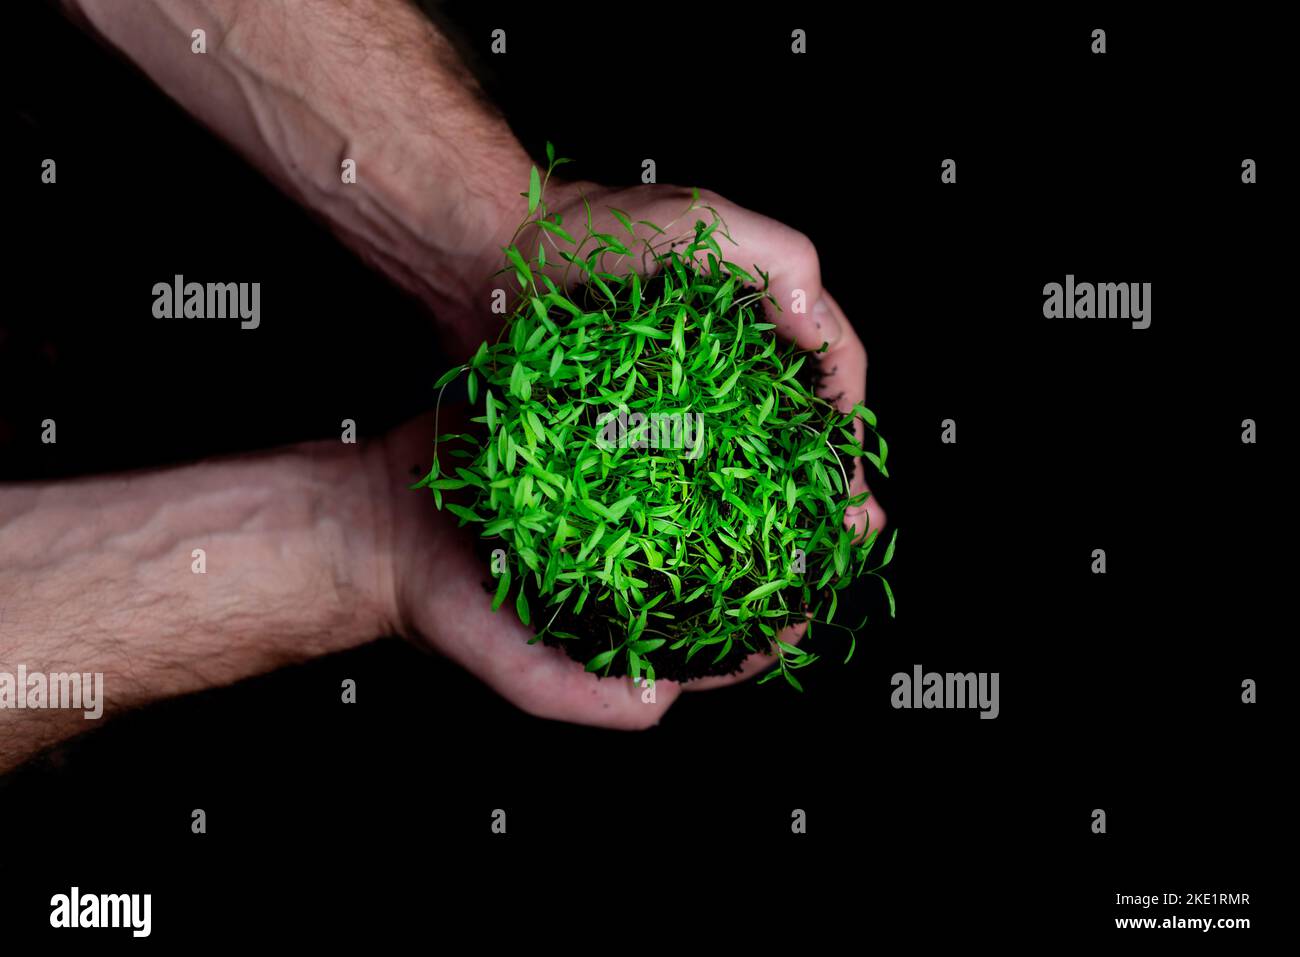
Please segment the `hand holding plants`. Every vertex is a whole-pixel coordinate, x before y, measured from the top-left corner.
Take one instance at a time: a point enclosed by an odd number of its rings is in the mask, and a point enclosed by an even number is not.
[[[634,219],[611,192],[572,188],[556,199],[546,191],[558,161],[549,145],[547,173],[532,170],[526,198],[528,215],[504,245],[503,283],[515,291],[506,329],[438,381],[439,389],[465,375],[470,402],[486,409],[471,430],[438,434],[431,469],[414,487],[432,490],[437,506],[478,527],[493,550],[494,612],[510,597],[523,625],[599,674],[684,680],[754,671],[754,658],[774,653],[781,677],[800,690],[793,672],[817,659],[793,644],[807,621],[833,625],[840,590],[860,574],[875,575],[894,602],[880,571],[892,559],[893,542],[868,566],[881,526],[855,541],[854,529],[873,514],[856,459],[868,459],[884,474],[887,444],[878,436],[879,454],[863,447],[864,428],[875,430],[875,416],[858,402],[842,408],[808,390],[827,377],[834,387],[846,375],[834,357],[809,374],[826,355],[852,357],[857,341],[806,259],[812,247],[787,230],[769,230],[772,245],[787,259],[777,280],[755,262],[752,273],[731,258],[737,244],[721,211],[694,191],[672,218]],[[592,191],[615,224],[608,233],[593,215]],[[777,347],[771,329],[782,329],[803,351]],[[789,295],[791,319],[780,320],[782,294]],[[661,443],[660,426],[675,440]]]

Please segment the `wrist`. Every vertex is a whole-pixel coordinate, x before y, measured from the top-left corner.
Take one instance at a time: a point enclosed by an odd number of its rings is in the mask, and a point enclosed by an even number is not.
[[[565,264],[553,245],[554,237],[544,238],[540,229],[518,229],[530,217],[525,197],[532,161],[522,153],[522,162],[517,158],[495,172],[496,185],[490,196],[482,192],[479,219],[479,240],[472,245],[478,252],[461,266],[461,276],[470,281],[453,302],[444,304],[454,353],[466,358],[477,349],[481,342],[495,338],[504,317],[492,311],[492,297],[497,289],[504,289],[509,304],[520,291],[512,270],[502,270],[508,264],[503,249],[515,242],[526,259],[534,259],[538,242],[547,242],[547,271],[557,281]],[[594,181],[552,179],[545,187],[545,200],[548,216],[561,212],[566,229],[580,238],[583,219],[582,196],[593,202],[608,190]],[[559,247],[573,253],[577,250],[566,245]]]
[[[415,275],[419,294],[454,336],[480,340],[486,328],[499,319],[491,313],[491,288],[501,280],[492,278],[505,261],[501,248],[508,244],[526,213],[526,202],[519,194],[526,191],[532,160],[509,134],[487,136],[471,145],[435,140],[426,144],[421,176],[408,178],[401,186],[405,219],[417,246],[408,264]]]
[[[301,477],[303,486],[312,490],[312,534],[320,579],[329,585],[330,602],[336,606],[335,619],[340,622],[339,645],[343,649],[395,631],[397,617],[393,573],[393,517],[390,503],[392,496],[381,440],[370,440],[355,446],[329,440],[300,447],[305,473]]]

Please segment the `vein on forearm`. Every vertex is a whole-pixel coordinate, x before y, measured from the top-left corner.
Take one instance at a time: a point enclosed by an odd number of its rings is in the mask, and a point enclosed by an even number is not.
[[[529,162],[501,115],[487,107],[471,76],[433,24],[403,0],[298,0],[291,4],[260,0],[65,0],[175,100],[233,145],[285,191],[324,218],[350,246],[403,285],[435,306],[462,299],[483,280],[482,263],[496,260],[493,244],[501,228],[503,184],[525,181]],[[190,32],[198,27],[208,31],[207,54],[190,53]],[[343,184],[340,173],[344,158],[357,161],[357,182]]]
[[[355,467],[358,455],[312,446],[284,452],[153,472],[52,483],[16,485],[0,490],[0,671],[104,673],[105,715],[151,700],[228,682],[374,637],[386,628],[374,596],[377,583],[356,573],[376,567],[370,560],[379,548],[363,470]],[[69,714],[0,710],[0,726],[40,743],[65,733]],[[206,569],[195,573],[193,550],[203,549]]]

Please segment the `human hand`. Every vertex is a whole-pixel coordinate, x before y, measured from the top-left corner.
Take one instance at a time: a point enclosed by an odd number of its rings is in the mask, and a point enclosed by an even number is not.
[[[643,700],[642,690],[629,680],[598,679],[558,649],[526,642],[533,634],[510,610],[492,611],[486,587],[492,576],[472,545],[471,533],[457,527],[457,519],[436,509],[428,495],[409,492],[408,485],[427,470],[434,435],[440,430],[428,415],[398,429],[383,440],[379,480],[371,484],[392,516],[391,579],[395,584],[392,617],[403,634],[445,653],[524,711],[550,718],[618,728],[643,728],[656,723],[683,690],[702,690],[731,684],[761,672],[775,662],[770,655],[752,654],[738,674],[697,679],[683,684],[659,680],[652,701]],[[816,248],[807,235],[704,190],[694,202],[691,190],[672,186],[603,187],[589,182],[551,182],[546,191],[547,206],[572,227],[586,222],[585,198],[592,211],[592,229],[616,234],[623,229],[609,208],[621,209],[631,221],[646,220],[664,228],[666,237],[639,226],[652,241],[690,241],[696,220],[717,211],[735,245],[723,247],[725,257],[752,273],[767,272],[771,297],[783,308],[770,316],[779,334],[807,350],[827,349],[816,355],[822,374],[818,391],[846,414],[865,399],[867,357],[863,344],[832,295],[823,288]],[[503,247],[516,241],[527,255],[538,240],[537,232],[516,234],[525,208],[523,200],[506,191],[480,199],[482,215],[466,217],[479,224],[465,248],[475,254],[456,266],[443,259],[430,260],[430,270],[460,270],[465,297],[441,307],[460,351],[468,356],[482,340],[495,340],[502,318],[488,311],[494,288],[510,288],[513,278],[494,274],[504,262]],[[884,527],[885,513],[874,496],[847,513],[845,522],[859,538]],[[647,269],[641,256],[607,256],[605,269]],[[552,280],[577,282],[577,270],[567,270],[557,251],[550,256]],[[849,486],[852,496],[868,490],[863,469],[858,467]],[[806,627],[786,628],[781,639],[797,644]],[[853,422],[859,444],[865,432],[861,420]]]
[[[486,586],[490,577],[467,534],[457,529],[455,520],[434,508],[426,496],[413,496],[404,491],[408,480],[424,473],[436,426],[427,420],[406,425],[387,440],[389,483],[399,491],[394,581],[398,582],[399,618],[407,635],[422,638],[457,661],[525,711],[553,718],[623,728],[641,728],[656,723],[681,690],[700,690],[730,684],[765,670],[775,660],[766,654],[751,654],[738,674],[700,679],[682,684],[660,680],[651,703],[632,682],[596,678],[556,648],[526,644],[531,632],[508,611],[491,612]],[[823,372],[818,391],[847,413],[865,397],[866,352],[832,295],[823,289],[816,249],[805,235],[708,192],[692,197],[691,191],[671,186],[612,189],[589,183],[555,183],[548,186],[548,208],[571,226],[585,223],[589,203],[594,231],[615,233],[623,228],[609,209],[619,209],[631,219],[652,221],[667,233],[647,235],[653,242],[690,241],[696,219],[716,211],[736,245],[723,252],[743,268],[768,272],[770,295],[786,307],[770,316],[780,334],[807,350],[827,349],[816,356]],[[845,517],[859,538],[884,527],[884,512],[873,497]],[[470,331],[480,321],[484,338],[494,338],[497,321],[483,322],[492,288],[505,285],[500,276],[490,279],[484,271],[479,318],[461,322]],[[527,252],[542,236],[516,233],[517,223],[507,230],[498,224],[497,250],[515,241]],[[646,270],[653,260],[610,255],[602,267]],[[557,245],[549,271],[556,282],[575,281],[575,270],[566,270]],[[868,489],[861,469],[854,470],[852,495]],[[806,628],[786,628],[781,639],[796,644]],[[509,222],[509,213],[498,208],[496,223]],[[463,344],[466,354],[475,347],[472,337]],[[795,311],[795,304],[809,303],[812,309]],[[854,422],[860,442],[864,427]]]

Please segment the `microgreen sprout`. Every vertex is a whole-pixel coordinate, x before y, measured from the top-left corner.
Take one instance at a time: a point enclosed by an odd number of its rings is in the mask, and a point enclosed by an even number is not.
[[[682,236],[611,207],[619,233],[594,232],[586,199],[584,228],[576,229],[548,210],[545,187],[562,162],[547,143],[547,172],[531,169],[526,216],[505,252],[504,274],[519,290],[501,337],[437,380],[438,391],[463,375],[479,432],[436,435],[433,465],[416,487],[431,489],[435,502],[508,556],[497,574],[493,610],[511,601],[521,621],[601,675],[630,675],[634,681],[733,671],[749,652],[771,652],[778,666],[761,680],[781,677],[801,691],[796,674],[819,656],[778,638],[781,628],[801,621],[844,629],[852,658],[856,630],[835,621],[841,589],[864,574],[879,579],[893,616],[894,596],[881,571],[894,557],[894,537],[871,566],[878,528],[857,543],[844,523],[847,509],[863,504],[868,493],[848,496],[858,458],[886,475],[887,442],[876,431],[876,416],[860,404],[845,415],[814,391],[817,356],[777,339],[764,313],[769,275],[726,260],[720,239],[732,242],[722,217],[695,192],[683,216],[700,216]],[[876,439],[874,452],[860,445],[852,428],[857,418]],[[439,451],[463,464],[441,467]]]

